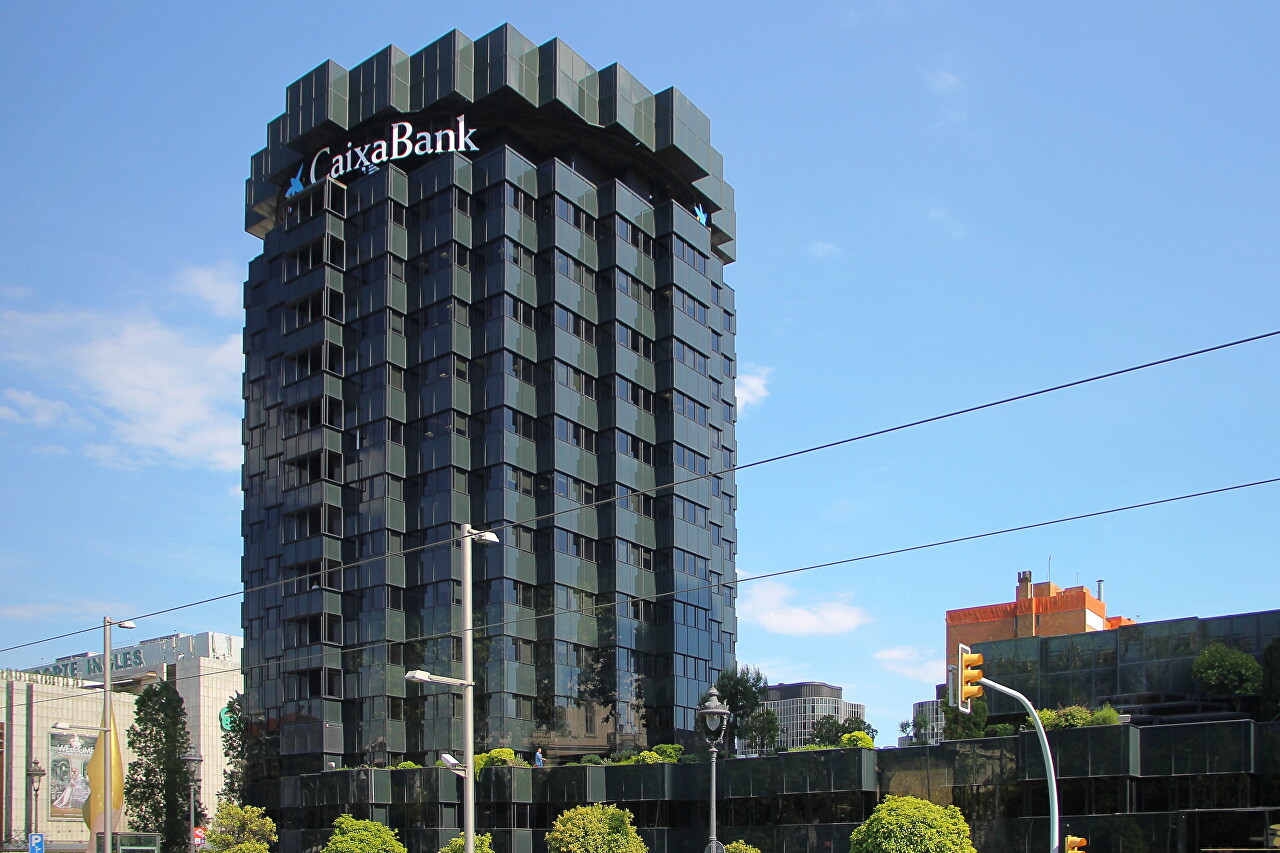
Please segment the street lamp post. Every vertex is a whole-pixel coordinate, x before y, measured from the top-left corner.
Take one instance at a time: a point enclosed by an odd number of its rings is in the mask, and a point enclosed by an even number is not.
[[[724,736],[729,708],[720,702],[718,690],[713,686],[708,693],[707,700],[697,708],[696,715],[700,729],[707,741],[710,751],[711,764],[710,770],[709,838],[705,853],[724,853],[724,846],[716,838],[717,827],[716,812],[716,766],[719,743]]]
[[[38,823],[38,795],[43,778],[46,774],[46,770],[41,765],[38,759],[31,759],[27,771],[28,788],[30,793],[28,835],[39,832]]]
[[[196,853],[195,833],[196,821],[195,795],[199,771],[203,760],[197,748],[193,745],[182,758],[188,770],[189,780],[189,820],[190,828],[189,845],[192,853]]]
[[[112,690],[111,627],[115,625],[123,629],[133,629],[137,627],[131,620],[116,621],[104,616],[103,621],[104,640],[103,661],[104,716],[103,721],[104,736],[103,785],[103,853],[112,853],[113,811],[111,776],[112,751],[115,744],[115,733],[112,710]]]
[[[473,546],[475,542],[498,544],[499,538],[490,531],[477,531],[469,523],[461,525],[461,575],[463,620],[462,625],[462,655],[463,675],[460,680],[438,676],[419,670],[406,673],[405,680],[422,683],[439,683],[463,687],[463,764],[465,772],[463,779],[463,821],[464,853],[475,853],[475,781],[474,684],[473,585]]]

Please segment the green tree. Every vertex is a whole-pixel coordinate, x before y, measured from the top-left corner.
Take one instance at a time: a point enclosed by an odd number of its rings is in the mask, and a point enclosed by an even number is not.
[[[979,697],[972,700],[970,714],[963,714],[954,706],[948,703],[943,705],[944,719],[943,739],[948,740],[969,739],[983,737],[987,726],[988,710],[987,702],[984,697]]]
[[[912,745],[926,745],[928,741],[928,721],[926,716],[923,712],[915,715],[914,719],[902,721],[899,725],[900,732],[904,735],[909,737]]]
[[[218,794],[219,799],[244,804],[246,790],[248,759],[248,720],[243,711],[242,702],[242,694],[237,694],[228,703],[223,713],[224,729],[222,737],[223,749],[227,759],[222,789]]]
[[[740,739],[747,743],[749,750],[757,754],[763,754],[775,750],[780,730],[779,722],[776,713],[766,708],[760,708],[743,722],[739,735]]]
[[[859,748],[874,749],[874,742],[870,736],[864,731],[855,731],[853,732],[847,732],[841,735],[839,745],[842,748]]]
[[[323,849],[323,853],[407,853],[406,847],[399,841],[397,831],[377,822],[365,820],[358,820],[349,814],[343,814],[334,820],[334,831]]]
[[[136,700],[134,722],[126,733],[127,745],[137,757],[129,766],[123,785],[123,793],[130,829],[137,832],[155,832],[161,835],[163,848],[171,853],[187,850],[189,834],[189,796],[195,781],[182,757],[190,750],[185,704],[171,681],[161,681],[144,688]],[[196,798],[196,825],[204,824],[205,816],[204,806]]]
[[[605,804],[596,804],[571,808],[559,814],[546,836],[546,845],[549,853],[648,853],[648,849],[634,828],[630,811]]]
[[[742,665],[735,669],[722,672],[715,685],[721,700],[730,710],[724,742],[727,750],[731,751],[735,740],[739,735],[740,726],[761,706],[768,683],[767,679],[758,668]]]
[[[465,853],[465,836],[461,833],[450,839],[448,843],[440,849],[439,853]],[[492,840],[492,834],[476,834],[474,847],[475,853],[493,853]]]
[[[829,715],[824,715],[815,722],[808,742],[813,745],[836,747],[839,743],[839,739],[844,732],[842,726],[835,716]]]
[[[1259,694],[1262,682],[1263,668],[1251,655],[1228,647],[1220,643],[1212,643],[1197,656],[1192,665],[1192,678],[1207,697],[1231,697],[1239,710],[1242,697]]]
[[[1261,704],[1260,711],[1260,719],[1268,722],[1280,714],[1280,636],[1270,642],[1264,650],[1261,663],[1262,671],[1260,689]]]
[[[842,726],[845,733],[858,732],[858,731],[865,732],[871,739],[874,742],[878,734],[877,730],[865,720],[860,717],[851,717],[845,719]]]
[[[276,827],[272,819],[267,817],[263,809],[253,806],[242,806],[236,803],[224,800],[220,802],[206,836],[207,847],[210,853],[268,853],[269,845],[277,841]]]
[[[954,806],[939,806],[928,801],[908,796],[888,796],[873,811],[866,821],[854,830],[850,838],[850,853],[977,853],[971,841],[969,828],[960,810]]]

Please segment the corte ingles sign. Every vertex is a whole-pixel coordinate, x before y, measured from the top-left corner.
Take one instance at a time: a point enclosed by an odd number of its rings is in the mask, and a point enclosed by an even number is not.
[[[471,139],[477,128],[467,128],[465,115],[458,115],[455,126],[437,130],[419,130],[408,120],[391,123],[383,137],[361,145],[349,140],[344,145],[326,146],[318,150],[308,162],[300,166],[297,175],[292,178],[285,197],[294,195],[324,177],[336,179],[350,172],[359,170],[371,174],[383,163],[422,155],[481,150]]]

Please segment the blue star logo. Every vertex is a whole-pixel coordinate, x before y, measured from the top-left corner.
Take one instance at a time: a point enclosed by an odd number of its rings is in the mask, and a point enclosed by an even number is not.
[[[708,215],[701,205],[699,204],[694,207],[694,214],[699,223],[705,226],[708,225]]]
[[[301,181],[302,174],[305,167],[300,165],[297,175],[290,179],[290,186],[285,195],[286,198],[295,195],[300,192],[305,188]]]

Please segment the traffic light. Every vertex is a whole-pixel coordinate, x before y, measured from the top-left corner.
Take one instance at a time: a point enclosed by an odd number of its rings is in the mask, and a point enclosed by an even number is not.
[[[1065,843],[1063,849],[1063,853],[1073,853],[1073,851],[1084,851],[1088,839],[1072,835],[1065,836]]]
[[[961,713],[971,713],[971,700],[984,695],[983,687],[976,683],[983,678],[983,670],[975,668],[983,665],[983,655],[972,653],[969,646],[962,644],[958,644],[957,649],[957,708]]]

